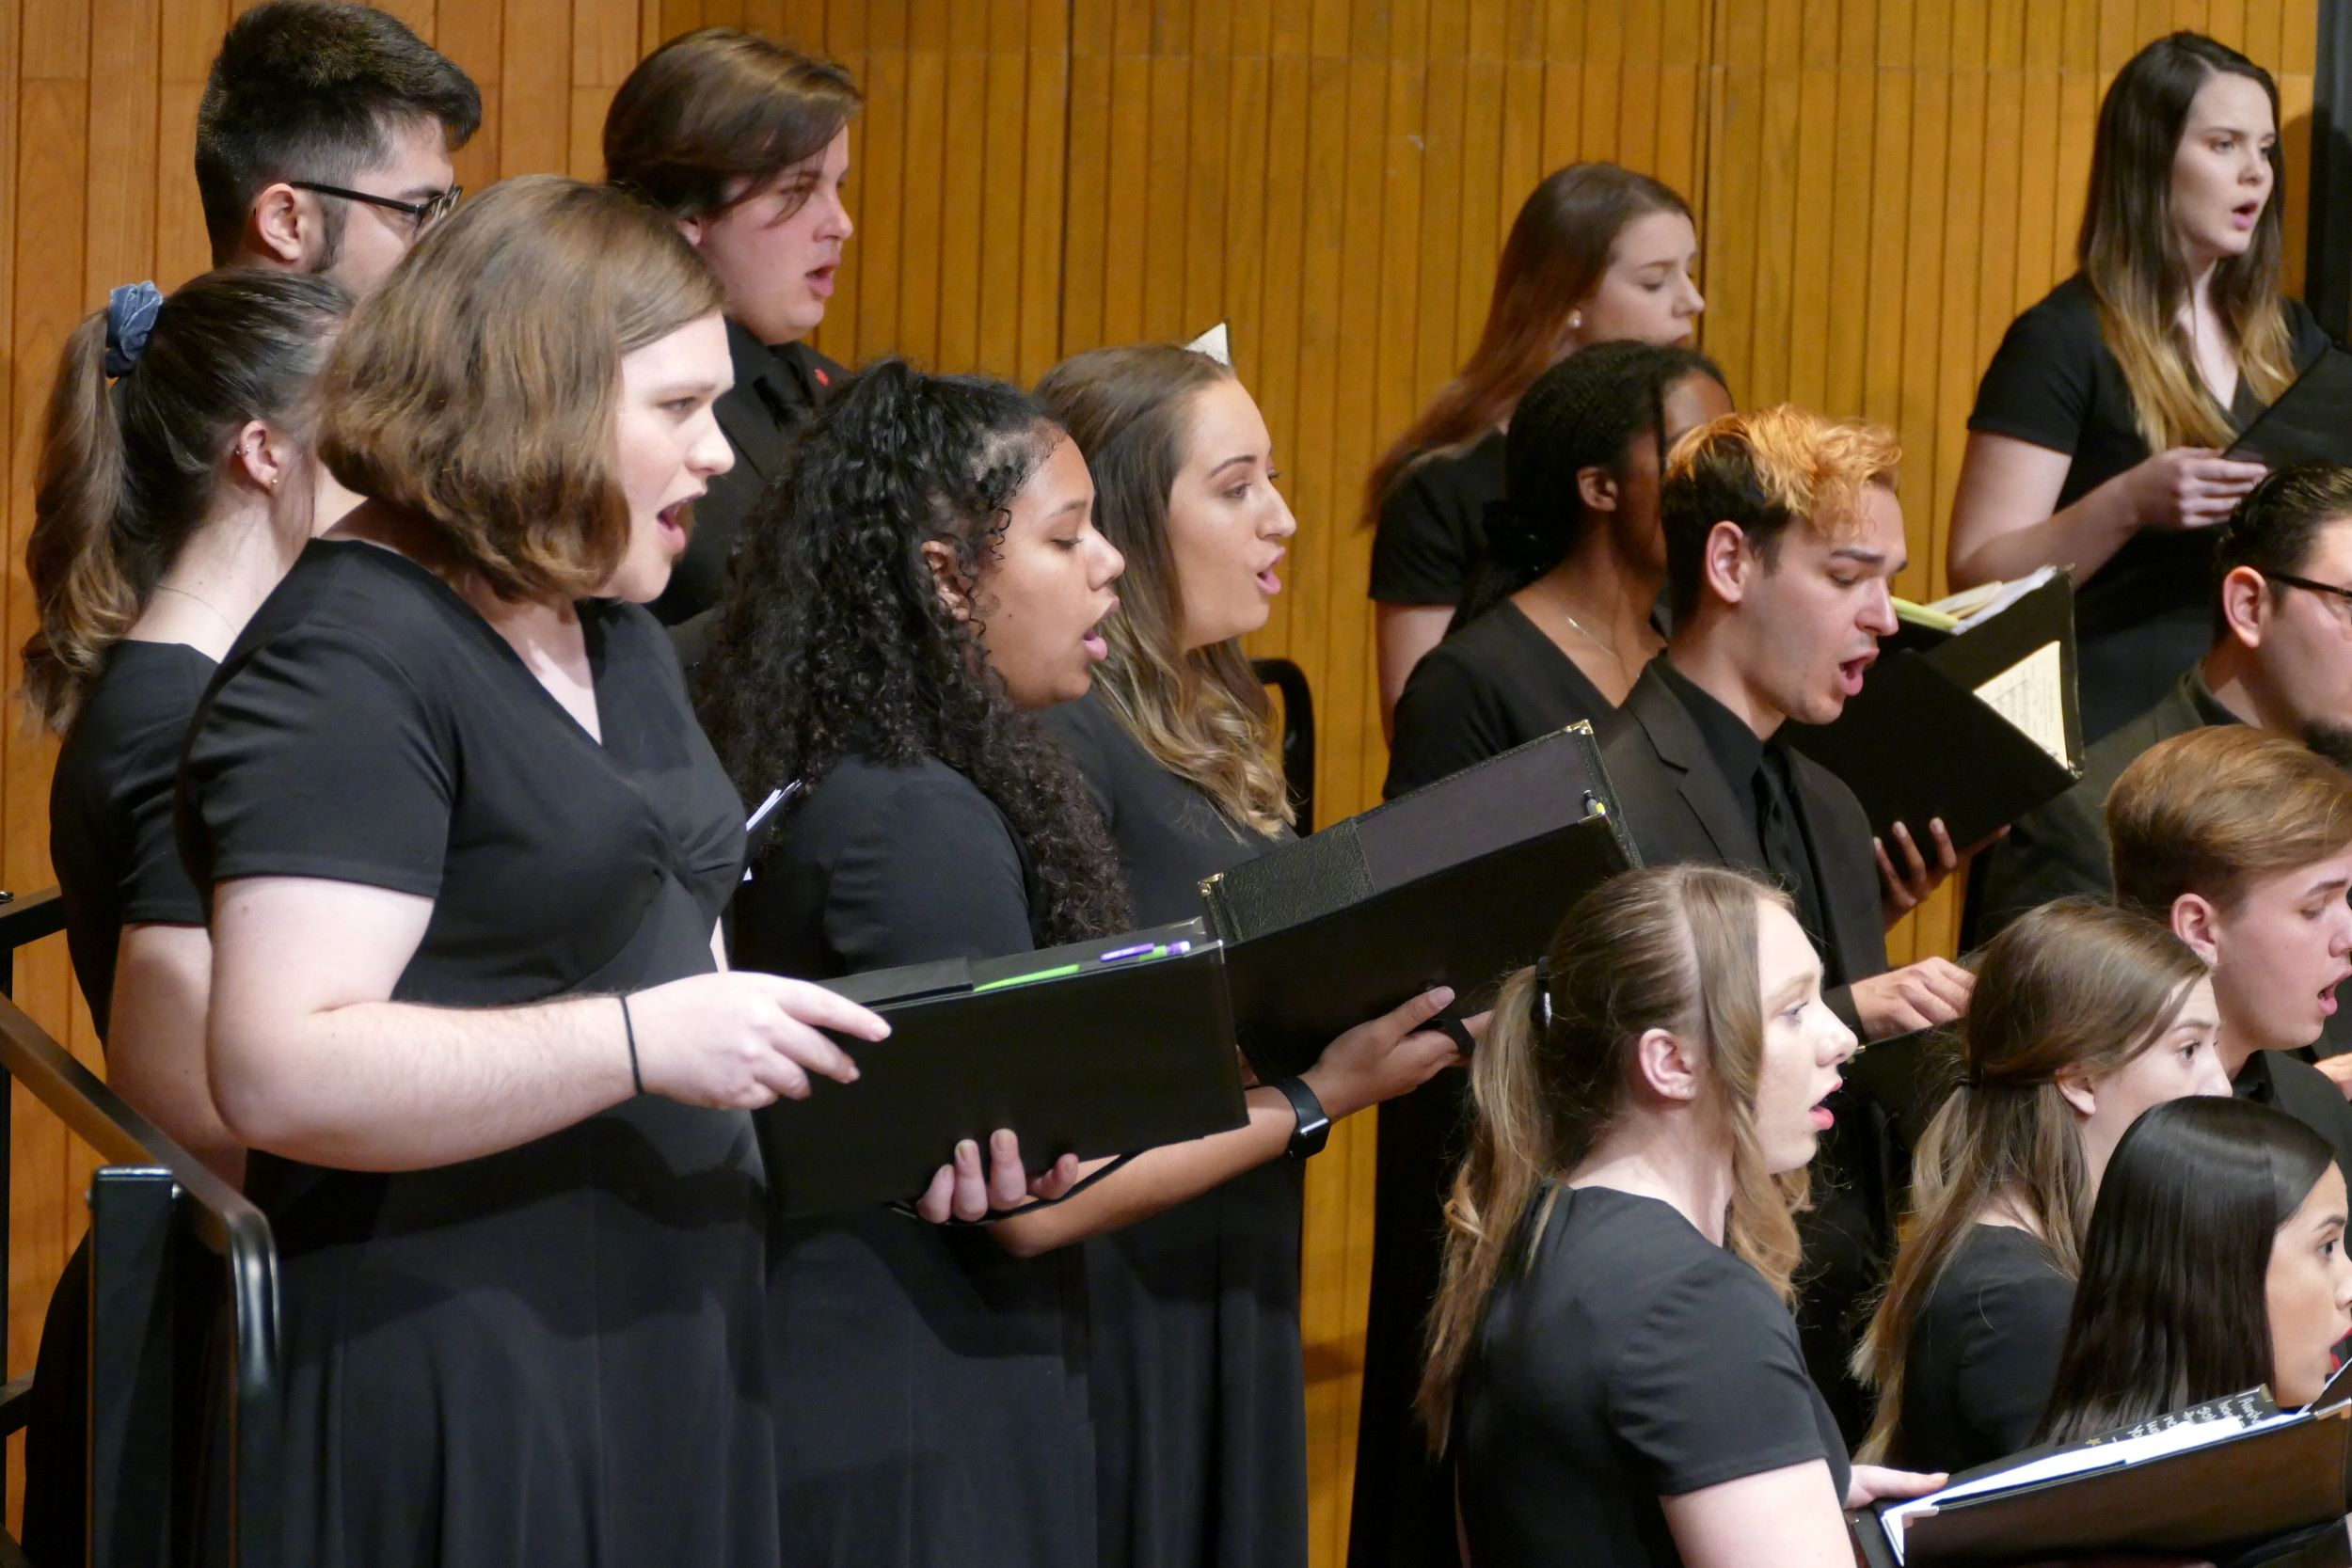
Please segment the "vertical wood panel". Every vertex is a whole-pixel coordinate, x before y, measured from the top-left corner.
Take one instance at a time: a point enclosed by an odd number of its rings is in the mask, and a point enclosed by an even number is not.
[[[1946,521],[1978,373],[2007,322],[2068,272],[2097,106],[2111,74],[2148,39],[2179,24],[2207,28],[2274,70],[2281,89],[2290,286],[2300,277],[2318,0],[504,0],[470,5],[395,0],[392,8],[472,73],[485,91],[485,127],[456,162],[469,188],[536,168],[600,173],[600,117],[643,50],[700,24],[745,24],[844,61],[867,98],[851,129],[854,241],[819,348],[850,363],[891,353],[1033,380],[1060,356],[1104,342],[1184,336],[1223,318],[1274,436],[1300,527],[1286,594],[1251,649],[1300,661],[1318,693],[1326,818],[1369,804],[1386,766],[1373,711],[1360,485],[1370,462],[1459,365],[1482,327],[1502,238],[1534,182],[1572,159],[1613,158],[1654,173],[1691,198],[1702,230],[1705,346],[1749,406],[1788,397],[1894,423],[1905,441],[1911,590],[1939,591]],[[32,617],[21,564],[39,417],[57,342],[107,285],[149,275],[174,285],[209,260],[190,174],[196,103],[222,26],[252,0],[0,0],[0,271],[12,560],[1,643],[21,644]],[[1311,1171],[1303,1321],[1310,1355],[1314,1560],[1335,1565],[1343,1552],[1366,1270],[1372,1119],[1347,1124]],[[24,1368],[53,1274],[79,1229],[87,1163],[42,1111],[18,1104],[8,1361]],[[47,877],[44,797],[54,746],[11,728],[0,740],[0,882],[36,887]],[[20,995],[78,1052],[92,1045],[57,942],[27,956]],[[1899,955],[1948,949],[1954,911],[1943,898],[1891,936]]]

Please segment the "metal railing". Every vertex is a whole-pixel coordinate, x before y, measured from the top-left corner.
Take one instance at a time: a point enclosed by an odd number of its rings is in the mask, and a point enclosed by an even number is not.
[[[103,1159],[89,1193],[88,1563],[94,1568],[166,1568],[201,1539],[245,1568],[271,1565],[277,1512],[274,1452],[278,1352],[277,1259],[267,1222],[238,1192],[168,1139],[40,1028],[12,999],[15,952],[64,927],[63,904],[54,890],[0,903],[0,1095],[25,1088]],[[0,1435],[23,1429],[28,1414],[32,1378],[11,1380],[0,1397]],[[9,1196],[9,1103],[0,1099],[0,1214]],[[0,1568],[22,1554],[0,1535]],[[7,1268],[7,1227],[0,1224],[0,1273]]]

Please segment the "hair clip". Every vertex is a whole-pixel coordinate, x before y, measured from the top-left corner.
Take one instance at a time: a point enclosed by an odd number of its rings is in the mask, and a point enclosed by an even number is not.
[[[1538,958],[1534,969],[1534,991],[1531,1003],[1531,1009],[1535,1025],[1540,1033],[1549,1033],[1553,1022],[1553,1007],[1550,994],[1551,975],[1548,955]]]
[[[165,296],[151,280],[119,286],[110,291],[106,312],[106,333],[103,370],[109,377],[119,379],[130,372],[146,348]]]

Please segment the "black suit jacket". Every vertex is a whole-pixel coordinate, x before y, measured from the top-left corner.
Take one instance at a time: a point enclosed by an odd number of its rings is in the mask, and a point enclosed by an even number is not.
[[[686,664],[695,663],[707,631],[707,618],[722,598],[727,565],[741,530],[767,486],[784,472],[792,436],[846,372],[802,342],[770,348],[730,318],[726,327],[735,377],[734,387],[713,405],[717,420],[734,451],[736,462],[693,506],[693,531],[662,595],[649,608],[673,628]]]
[[[1731,784],[1714,763],[1693,721],[1652,664],[1643,672],[1611,721],[1602,741],[1603,761],[1644,863],[1708,863],[1763,873],[1764,854]],[[1888,968],[1878,876],[1867,818],[1850,788],[1820,766],[1793,750],[1788,754],[1797,822],[1810,859],[1825,923],[1823,958],[1832,1006],[1852,1026],[1853,1009],[1846,989]]]

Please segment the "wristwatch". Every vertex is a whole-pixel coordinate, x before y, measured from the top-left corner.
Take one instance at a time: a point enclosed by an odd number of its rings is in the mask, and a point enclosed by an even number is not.
[[[1296,1125],[1286,1148],[1289,1159],[1305,1160],[1322,1151],[1327,1141],[1332,1122],[1315,1094],[1300,1078],[1293,1077],[1278,1081],[1272,1086],[1283,1093],[1289,1101],[1296,1117]]]

